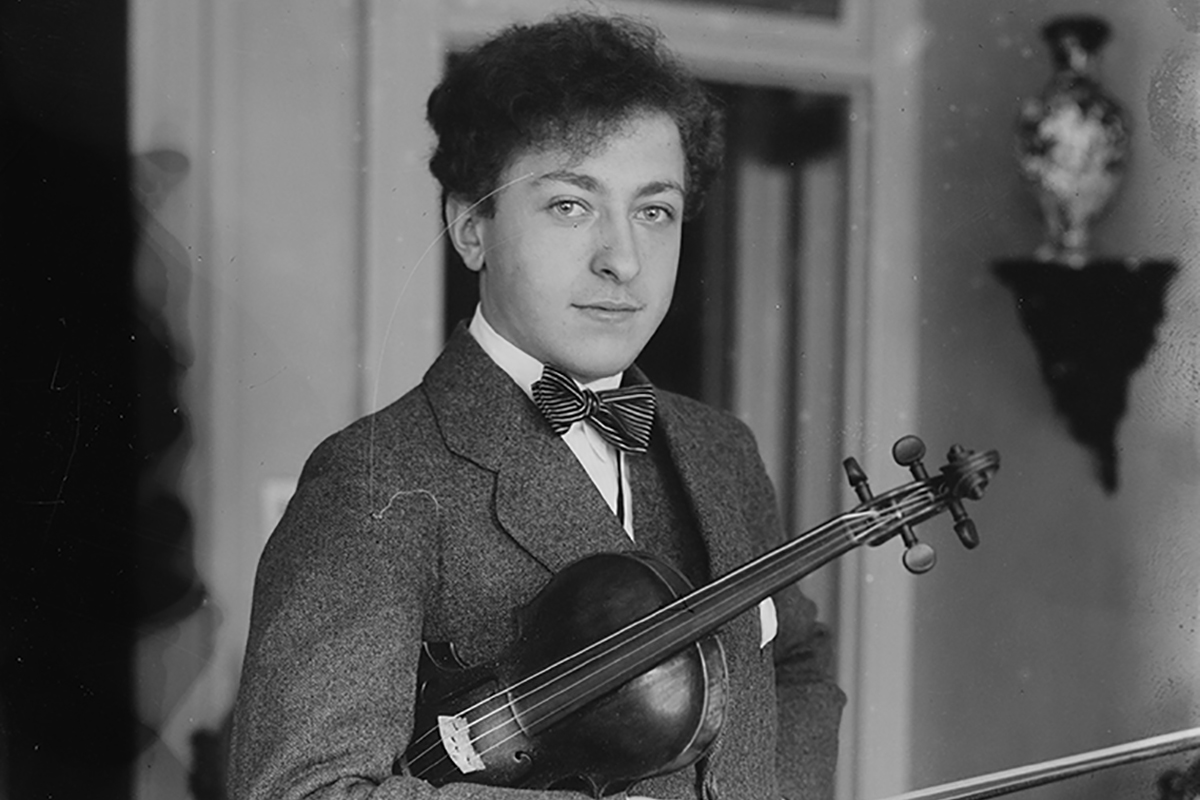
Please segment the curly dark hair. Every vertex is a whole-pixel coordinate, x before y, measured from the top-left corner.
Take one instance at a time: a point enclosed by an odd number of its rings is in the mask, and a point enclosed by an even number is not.
[[[579,157],[587,156],[632,118],[644,113],[664,112],[677,124],[685,156],[686,168],[684,211],[687,217],[695,216],[724,156],[722,111],[697,79],[662,45],[662,36],[656,29],[626,17],[575,13],[555,16],[535,25],[513,25],[451,60],[447,73],[427,101],[427,118],[438,139],[429,167],[447,196],[479,203],[480,213],[489,216],[495,212],[491,197],[505,168],[524,153],[543,148],[560,148]]]

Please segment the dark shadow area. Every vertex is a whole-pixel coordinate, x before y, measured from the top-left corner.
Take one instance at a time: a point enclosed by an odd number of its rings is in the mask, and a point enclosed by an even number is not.
[[[1071,436],[1092,451],[1105,492],[1113,493],[1118,487],[1117,430],[1126,410],[1129,378],[1144,362],[1156,341],[1156,330],[1163,317],[1165,289],[1178,267],[1170,261],[1094,260],[1082,268],[1032,259],[1000,261],[993,266],[998,278],[1014,292],[1018,314],[1038,354],[1043,379],[1052,394],[1056,410],[1067,420]]]
[[[1157,795],[1158,800],[1197,800],[1200,796],[1200,758],[1197,758],[1184,768],[1169,768],[1161,773],[1156,781]]]
[[[776,12],[783,14],[832,20],[839,19],[842,15],[842,0],[732,0],[698,0],[703,3],[745,7],[749,10]],[[691,2],[697,2],[697,0],[687,0]]]
[[[139,610],[136,555],[139,391],[139,329],[133,303],[132,276],[135,235],[127,144],[127,9],[120,0],[41,0],[0,5],[0,128],[0,312],[6,324],[3,351],[5,529],[0,550],[0,793],[10,798],[128,798],[131,793],[131,764],[139,744],[133,706],[132,651]]]

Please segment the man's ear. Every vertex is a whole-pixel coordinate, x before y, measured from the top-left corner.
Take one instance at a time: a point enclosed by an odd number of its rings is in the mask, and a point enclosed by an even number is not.
[[[485,251],[483,221],[474,205],[457,198],[449,197],[445,202],[445,215],[447,222],[447,232],[451,242],[465,264],[470,270],[478,272],[483,268]]]

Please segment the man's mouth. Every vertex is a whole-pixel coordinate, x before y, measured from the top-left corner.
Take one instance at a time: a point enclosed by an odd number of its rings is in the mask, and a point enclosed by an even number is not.
[[[640,310],[641,306],[635,303],[624,301],[615,301],[603,300],[576,304],[581,310],[607,314],[625,314],[635,312]]]

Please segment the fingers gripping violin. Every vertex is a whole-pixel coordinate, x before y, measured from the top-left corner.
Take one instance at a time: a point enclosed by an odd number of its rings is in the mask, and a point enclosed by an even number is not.
[[[859,463],[849,457],[843,464],[859,505],[698,589],[665,563],[643,553],[606,553],[586,557],[559,572],[517,616],[518,636],[513,646],[494,662],[469,667],[458,661],[449,645],[426,644],[419,666],[415,722],[411,743],[392,769],[440,785],[459,781],[528,788],[571,788],[599,797],[625,790],[636,781],[692,765],[705,754],[718,735],[724,716],[727,675],[717,628],[780,589],[862,545],[876,546],[898,535],[905,545],[903,564],[916,574],[934,566],[933,549],[916,539],[913,526],[948,510],[961,544],[974,549],[980,538],[961,501],[980,498],[1000,460],[995,450],[977,454],[955,446],[938,475],[929,475],[922,463],[926,447],[917,437],[907,436],[893,446],[894,459],[910,471],[913,481],[875,496]]]

